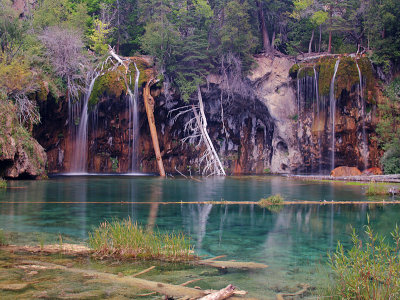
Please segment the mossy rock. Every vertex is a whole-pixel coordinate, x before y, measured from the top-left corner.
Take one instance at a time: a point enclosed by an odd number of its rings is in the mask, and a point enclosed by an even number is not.
[[[119,98],[124,92],[126,95],[127,90],[125,84],[125,69],[122,65],[116,69],[108,72],[98,77],[95,82],[89,100],[89,106],[93,107],[97,104],[104,93],[107,93],[110,97]]]
[[[310,66],[309,66],[300,67],[300,68],[298,72],[298,78],[301,79],[305,78],[306,77],[314,77],[314,68]]]
[[[127,73],[124,66],[120,66],[116,69],[108,72],[103,75],[99,76],[96,80],[94,84],[92,92],[89,99],[89,106],[92,107],[96,105],[104,94],[117,99],[121,97],[122,94],[127,94],[126,81],[133,93],[135,83],[136,73],[135,63],[140,73],[139,78],[138,86],[141,87],[146,83],[149,78],[148,71],[149,67],[146,62],[139,59],[134,59],[129,65]]]
[[[333,75],[336,62],[337,59],[332,57],[322,57],[316,66],[316,69],[319,73],[319,78],[318,82],[319,88],[319,94],[323,96],[325,96],[329,95],[330,90],[330,86]]]
[[[296,79],[297,78],[297,74],[300,69],[300,65],[299,64],[295,64],[290,68],[289,73],[289,75],[292,79]]]

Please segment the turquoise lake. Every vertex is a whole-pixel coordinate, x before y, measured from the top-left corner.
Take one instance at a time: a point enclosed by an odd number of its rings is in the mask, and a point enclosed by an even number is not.
[[[6,231],[27,234],[47,234],[51,237],[61,234],[67,241],[86,242],[90,230],[104,220],[131,218],[143,225],[152,224],[161,231],[180,231],[191,237],[196,253],[210,256],[227,255],[226,259],[260,262],[270,266],[266,270],[250,272],[232,272],[226,275],[229,281],[260,299],[268,299],[287,287],[293,288],[300,283],[309,283],[317,287],[327,262],[327,252],[335,250],[339,239],[348,248],[353,227],[360,233],[369,218],[372,226],[377,232],[387,235],[400,220],[400,205],[368,204],[338,205],[324,204],[324,201],[356,201],[369,200],[365,195],[366,186],[348,185],[343,183],[303,181],[290,178],[273,176],[253,177],[202,178],[198,181],[181,178],[165,179],[147,176],[62,176],[40,181],[17,181],[9,182],[10,189],[0,190],[0,227]],[[288,205],[271,210],[254,205],[172,204],[157,204],[153,202],[240,201],[256,201],[277,193],[281,194],[285,200],[297,201],[306,200],[322,201],[317,205]]]

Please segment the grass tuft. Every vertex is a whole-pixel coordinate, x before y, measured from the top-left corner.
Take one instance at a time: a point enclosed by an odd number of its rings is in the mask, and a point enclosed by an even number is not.
[[[280,205],[284,203],[284,198],[279,194],[275,194],[277,195],[273,195],[267,198],[263,198],[259,200],[258,205],[263,208],[268,207],[272,205]]]
[[[129,218],[124,220],[114,220],[110,222],[106,221],[89,233],[89,245],[94,251],[97,256],[107,256],[125,259],[141,259],[145,260],[152,259],[168,261],[185,261],[194,259],[193,249],[190,243],[190,239],[181,233],[165,233],[148,231]]]

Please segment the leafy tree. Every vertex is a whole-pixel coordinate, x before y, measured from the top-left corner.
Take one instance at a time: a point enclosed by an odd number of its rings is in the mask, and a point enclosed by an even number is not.
[[[227,3],[225,11],[225,19],[223,20],[223,24],[220,29],[220,38],[221,42],[220,51],[222,56],[225,53],[230,52],[243,61],[245,71],[250,68],[253,61],[251,56],[255,49],[257,41],[255,37],[253,36],[250,23],[249,24],[250,17],[246,9],[249,5],[245,1],[241,6],[238,0],[234,0]]]

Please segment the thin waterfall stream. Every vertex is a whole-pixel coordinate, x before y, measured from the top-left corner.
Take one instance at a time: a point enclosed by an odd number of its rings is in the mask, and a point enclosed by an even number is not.
[[[88,104],[92,90],[93,90],[94,84],[100,73],[96,72],[92,78],[84,96],[83,106],[80,114],[79,121],[79,126],[76,132],[75,141],[75,146],[72,158],[70,171],[78,173],[85,173],[87,170],[87,155],[88,133]],[[76,107],[78,107],[82,104],[78,103],[72,104],[72,117],[73,121],[76,125],[77,110]]]
[[[140,72],[135,62],[134,64],[136,71],[134,90],[133,94],[128,85],[127,87],[129,96],[129,101],[128,105],[129,113],[129,143],[131,154],[131,172],[136,171],[138,166],[137,165],[138,144],[139,134],[139,123],[138,100],[138,95],[139,91],[138,87]]]
[[[359,79],[359,87],[358,94],[360,103],[361,101],[362,115],[362,153],[364,164],[364,169],[368,169],[368,145],[365,126],[365,119],[366,115],[365,108],[365,101],[363,93],[363,81],[362,74],[356,59],[355,60],[356,66],[358,71]]]
[[[331,169],[332,171],[335,167],[335,121],[336,107],[335,86],[335,80],[340,61],[340,59],[338,59],[335,64],[334,73],[331,81],[330,88],[330,95],[329,93],[330,99],[330,107],[331,121],[332,127],[331,126],[332,133],[331,131],[332,136],[331,141]]]

